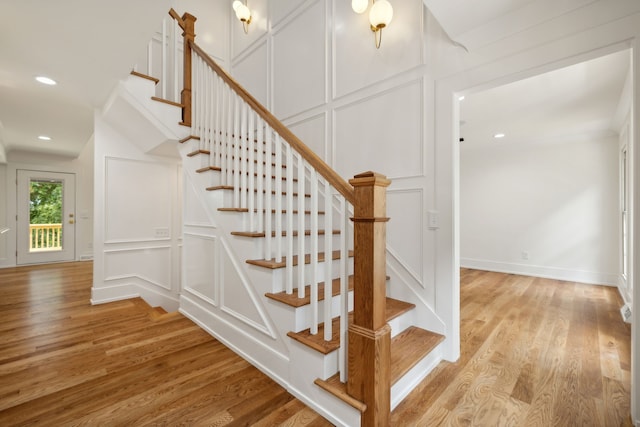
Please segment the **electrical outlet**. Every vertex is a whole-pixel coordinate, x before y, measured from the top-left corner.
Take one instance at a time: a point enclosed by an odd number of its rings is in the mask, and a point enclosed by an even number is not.
[[[623,319],[626,323],[630,323],[632,314],[631,308],[628,304],[624,304],[623,307],[621,307],[620,311]]]
[[[438,212],[433,210],[429,210],[426,214],[427,224],[427,228],[433,230],[438,229],[439,227]]]

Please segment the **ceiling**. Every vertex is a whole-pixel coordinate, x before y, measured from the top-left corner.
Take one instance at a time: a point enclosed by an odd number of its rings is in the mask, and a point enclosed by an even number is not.
[[[498,144],[556,142],[595,134],[603,135],[616,133],[618,108],[621,101],[624,87],[630,68],[630,51],[626,50],[616,53],[480,92],[466,95],[460,103],[461,135],[464,139],[464,148],[494,146]],[[497,133],[504,133],[505,137],[497,140],[493,137]]]
[[[119,80],[126,76],[171,5],[178,0],[64,0],[0,0],[3,22],[0,29],[0,163],[6,160],[6,154],[15,151],[37,152],[76,157],[93,134],[93,110],[101,107]],[[604,110],[610,111],[614,102],[609,96],[620,89],[624,73],[624,58],[612,59],[611,67],[603,62],[572,67],[556,74],[545,75],[544,80],[529,79],[507,87],[469,98],[465,107],[467,139],[471,139],[476,122],[486,121],[485,128],[493,128],[486,114],[489,110],[503,109],[504,114],[520,111],[530,117],[547,118],[549,123],[565,119],[599,116],[597,127],[605,126]],[[603,0],[531,0],[423,0],[450,37],[470,50],[574,10]],[[593,67],[619,70],[598,75],[595,85],[587,85],[585,76],[595,74]],[[39,75],[45,75],[59,81],[57,86],[43,86],[33,79]],[[540,91],[540,84],[558,86],[560,91]],[[583,107],[590,102],[603,101],[601,105],[592,104],[590,116]],[[481,105],[492,105],[491,109],[473,107],[474,101]],[[38,135],[50,136],[52,141],[40,141]],[[563,80],[555,83],[551,81],[555,75]],[[598,93],[608,93],[604,98]],[[533,111],[538,106],[542,111]]]
[[[76,157],[93,134],[93,110],[102,106],[119,79],[126,76],[170,6],[170,0],[110,0],[106,1],[90,0],[0,0],[0,8],[3,20],[0,30],[0,159],[12,150],[29,151]],[[35,76],[46,75],[59,83],[54,86],[46,86],[36,82]],[[52,141],[40,141],[38,135],[50,136]]]

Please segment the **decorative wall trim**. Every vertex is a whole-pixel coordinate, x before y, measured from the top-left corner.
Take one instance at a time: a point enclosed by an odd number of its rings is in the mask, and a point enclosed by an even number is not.
[[[222,311],[257,330],[262,333],[274,339],[277,339],[277,334],[274,328],[269,321],[269,316],[255,292],[250,282],[246,276],[243,268],[245,264],[239,265],[231,250],[224,239],[220,239],[221,244],[223,251],[219,251],[218,259],[217,261],[219,266],[221,265],[220,258],[224,253],[233,266],[236,274],[240,280],[246,292],[249,296],[263,323],[262,325],[229,307],[225,303],[225,288],[223,284],[226,283],[226,271],[221,266],[222,275],[218,279],[221,286],[218,286],[220,294],[220,307]]]
[[[419,109],[419,117],[424,117],[424,84],[423,77],[421,76],[408,80],[402,81],[398,84],[379,91],[374,91],[361,97],[342,103],[335,103],[331,111],[332,127],[331,143],[330,145],[332,154],[331,163],[336,168],[338,155],[337,146],[338,114],[343,111],[378,99],[415,85],[418,87],[419,97],[419,104],[415,107]],[[419,170],[406,175],[389,175],[388,179],[392,180],[405,179],[424,177],[425,173],[424,151],[425,149],[425,125],[421,120],[417,144],[419,151],[420,161]]]
[[[220,264],[219,238],[217,236],[190,232],[185,232],[186,239],[196,239],[205,240],[213,242],[214,250],[212,258],[213,258],[213,267],[214,271],[211,278],[211,283],[213,292],[211,296],[206,295],[192,286],[189,275],[190,268],[184,268],[184,290],[185,290],[201,298],[209,303],[214,307],[218,307],[220,298],[221,271]]]
[[[530,276],[565,281],[608,286],[617,286],[617,274],[597,272],[542,266],[484,260],[465,258],[460,258],[460,267],[505,273]]]

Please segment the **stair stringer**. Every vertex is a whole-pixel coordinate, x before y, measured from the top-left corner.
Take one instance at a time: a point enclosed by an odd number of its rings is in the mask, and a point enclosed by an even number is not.
[[[180,312],[193,321],[322,415],[336,425],[360,425],[360,412],[316,386],[313,381],[319,377],[326,378],[337,371],[337,354],[322,355],[290,339],[286,334],[302,322],[305,310],[297,310],[265,298],[264,293],[282,290],[282,270],[269,270],[246,264],[245,260],[255,257],[255,244],[244,238],[231,236],[230,232],[237,228],[242,216],[217,211],[223,204],[225,197],[221,191],[205,191],[210,182],[206,176],[195,172],[200,166],[200,160],[186,155],[191,151],[186,143],[180,147],[183,163],[184,184],[183,245],[183,287],[180,298]],[[209,296],[193,288],[190,276],[201,277],[193,269],[197,267],[189,263],[189,244],[193,237],[211,241],[210,245],[218,254],[212,264],[219,272],[221,259],[226,257],[229,261],[222,269],[224,278],[229,274],[228,269],[233,268],[234,282],[244,287],[249,298],[242,302],[253,305],[247,309],[259,313],[265,328],[256,327],[255,322],[248,322],[224,307],[224,285],[219,276]]]
[[[445,324],[420,292],[423,288],[395,254],[391,248],[387,247],[387,256],[386,271],[390,279],[387,284],[387,296],[414,304],[415,308],[398,319],[389,323],[392,328],[392,336],[410,326],[414,326],[443,335],[448,336]],[[443,341],[391,387],[391,407],[392,411],[443,359]]]

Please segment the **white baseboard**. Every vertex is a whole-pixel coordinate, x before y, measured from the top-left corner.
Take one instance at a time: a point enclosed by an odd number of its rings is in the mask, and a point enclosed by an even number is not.
[[[505,273],[522,275],[552,279],[598,285],[613,286],[617,286],[618,280],[617,274],[588,271],[524,264],[500,262],[467,258],[461,258],[460,263],[461,267],[475,269]]]

